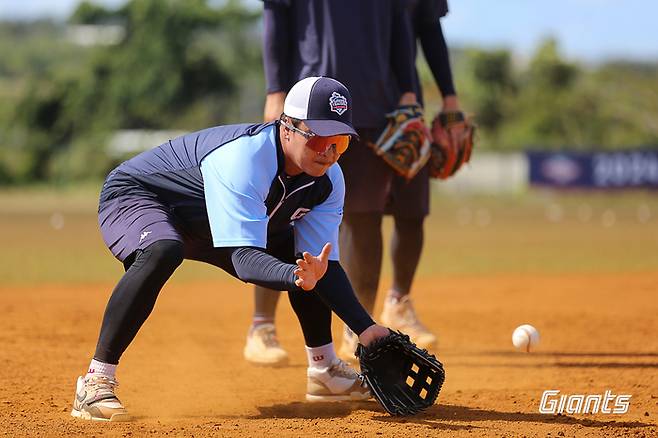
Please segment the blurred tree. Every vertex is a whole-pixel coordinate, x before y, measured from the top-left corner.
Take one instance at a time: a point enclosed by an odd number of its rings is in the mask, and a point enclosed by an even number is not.
[[[596,95],[599,101],[599,124],[590,128],[601,136],[600,144],[609,149],[627,146],[654,146],[658,144],[658,64],[643,64],[627,62],[615,62],[603,66],[587,77],[584,83],[592,95]]]
[[[239,0],[227,0],[220,3],[208,0],[131,0],[118,9],[106,9],[90,2],[82,2],[70,18],[70,24],[121,25],[125,31],[123,40],[112,46],[79,46],[72,43],[64,25],[43,21],[27,23],[0,22],[0,134],[0,184],[31,182],[37,180],[62,181],[102,177],[113,163],[104,151],[108,135],[122,128],[193,130],[220,123],[260,120],[264,93],[258,20],[261,11],[246,10]],[[619,62],[587,67],[564,59],[555,40],[544,40],[527,62],[513,58],[507,50],[461,49],[450,52],[457,87],[463,106],[475,115],[478,125],[478,148],[518,150],[530,147],[552,148],[613,149],[658,144],[658,64]],[[424,61],[418,64],[425,85],[427,111],[437,111],[441,100]]]
[[[656,129],[658,110],[654,99],[647,98],[655,88],[658,77],[654,66],[643,82],[641,70],[634,68],[626,69],[622,75],[615,75],[610,67],[600,69],[598,73],[589,72],[560,58],[556,40],[549,39],[540,45],[527,70],[520,75],[520,92],[508,115],[509,120],[501,134],[509,148],[516,149],[531,147],[557,149],[603,149],[658,144],[658,137]],[[624,92],[616,93],[621,88],[626,88]]]
[[[188,106],[201,97],[213,96],[217,99],[234,94],[237,88],[230,74],[223,69],[210,52],[195,51],[194,40],[200,30],[222,27],[228,15],[209,7],[205,0],[170,1],[148,0],[132,0],[118,14],[125,21],[126,37],[123,42],[102,52],[95,61],[97,69],[109,72],[105,86],[108,91],[104,102],[118,119],[118,126],[125,128],[195,128],[199,126],[179,126],[177,122]],[[243,17],[246,22],[251,18],[246,12]]]
[[[530,64],[527,75],[534,87],[541,88],[547,87],[552,90],[569,90],[573,84],[579,72],[575,65],[570,64],[562,60],[558,52],[558,44],[555,39],[551,38],[546,40],[539,46],[537,51]]]
[[[80,2],[76,9],[68,20],[70,24],[100,24],[105,23],[114,18],[118,17],[118,13],[115,11],[109,10],[97,4],[87,0]]]
[[[469,52],[471,74],[472,78],[470,98],[476,121],[482,132],[481,137],[486,145],[493,147],[500,144],[499,131],[504,123],[516,93],[517,86],[512,67],[510,52],[503,50],[497,50],[489,52],[477,50]]]
[[[87,2],[81,3],[69,21],[78,24],[92,24],[119,23],[125,27],[125,38],[117,45],[93,48],[90,60],[74,71],[62,67],[54,69],[46,76],[31,76],[27,83],[27,91],[18,102],[11,121],[4,135],[13,146],[1,159],[13,163],[8,170],[1,166],[3,178],[21,181],[53,179],[64,180],[103,175],[110,163],[104,149],[109,134],[117,129],[169,129],[192,130],[232,119],[240,105],[240,86],[244,84],[245,70],[261,71],[260,58],[253,55],[261,44],[253,30],[259,14],[245,10],[238,2],[229,1],[220,9],[209,7],[207,0],[132,0],[119,9],[108,10]],[[229,30],[237,46],[228,47],[218,36]],[[230,53],[234,66],[229,67],[220,61],[220,53]],[[207,40],[215,36],[214,45],[198,42]]]
[[[556,40],[548,39],[539,46],[526,71],[521,73],[519,79],[519,92],[517,98],[508,115],[513,123],[506,124],[503,136],[508,140],[507,147],[518,148],[526,145],[559,146],[564,144],[567,136],[572,135],[572,142],[579,142],[583,136],[575,131],[581,125],[582,111],[591,103],[586,96],[578,95],[574,86],[579,74],[577,67],[563,61],[559,55]]]
[[[587,69],[561,58],[557,42],[552,38],[541,43],[524,68],[513,68],[511,55],[503,50],[469,50],[462,53],[465,60],[458,59],[453,63],[457,68],[455,75],[465,107],[474,112],[479,126],[479,148],[517,150],[526,148],[579,149],[617,148],[658,145],[658,65],[650,64],[613,63],[594,69]]]

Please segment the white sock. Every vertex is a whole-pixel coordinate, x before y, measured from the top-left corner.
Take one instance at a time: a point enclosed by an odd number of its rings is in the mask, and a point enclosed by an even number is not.
[[[270,316],[254,315],[252,318],[252,328],[254,328],[260,325],[267,324],[273,324],[274,322],[274,316]]]
[[[96,376],[100,375],[111,378],[111,379],[115,379],[117,364],[110,364],[99,361],[92,359],[87,373],[85,377],[86,379],[92,376]]]
[[[387,294],[387,299],[393,303],[399,303],[400,301],[406,294],[403,294],[394,289],[389,289],[388,293]]]
[[[330,366],[332,362],[336,359],[336,354],[334,348],[333,343],[329,343],[319,347],[305,347],[307,355],[308,365],[309,368],[326,368]]]

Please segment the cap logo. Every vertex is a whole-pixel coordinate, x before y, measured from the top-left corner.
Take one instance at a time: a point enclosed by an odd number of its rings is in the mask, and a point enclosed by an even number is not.
[[[347,111],[348,107],[347,103],[347,99],[342,95],[337,92],[333,92],[329,99],[330,110],[340,115],[341,115]]]

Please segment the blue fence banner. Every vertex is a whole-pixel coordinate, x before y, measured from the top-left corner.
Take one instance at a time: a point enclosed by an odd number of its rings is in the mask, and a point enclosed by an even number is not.
[[[623,188],[658,188],[658,149],[644,149],[619,152],[560,152],[526,151],[529,165],[529,183],[534,186],[544,186],[560,188],[600,188],[604,189]]]

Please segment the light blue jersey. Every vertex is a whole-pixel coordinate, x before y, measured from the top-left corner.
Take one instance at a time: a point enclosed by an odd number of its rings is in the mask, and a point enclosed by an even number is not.
[[[277,136],[278,123],[254,125],[231,125],[211,128],[182,136],[141,154],[123,163],[108,176],[101,197],[101,203],[121,196],[124,202],[138,205],[153,202],[161,206],[164,214],[175,217],[176,229],[165,232],[166,237],[202,243],[218,247],[251,246],[266,249],[270,237],[294,228],[297,251],[318,254],[326,242],[332,242],[331,260],[338,260],[338,229],[343,213],[344,181],[340,167],[336,163],[322,177],[312,177],[304,173],[290,178],[284,172],[284,155]],[[161,237],[152,224],[167,220],[142,215],[140,208],[130,208],[114,220],[115,212],[106,209],[100,217],[104,238],[119,259]],[[134,233],[126,233],[126,229],[134,229]],[[145,231],[149,231],[145,238],[140,237]]]
[[[208,154],[201,163],[205,198],[213,244],[216,247],[252,246],[266,249],[268,230],[272,232],[293,226],[296,253],[307,251],[315,256],[328,241],[332,244],[331,260],[339,260],[338,231],[342,216],[344,192],[344,180],[338,164],[333,165],[323,177],[315,178],[305,175],[290,178],[281,172],[277,150],[275,125],[252,136],[242,136]]]

